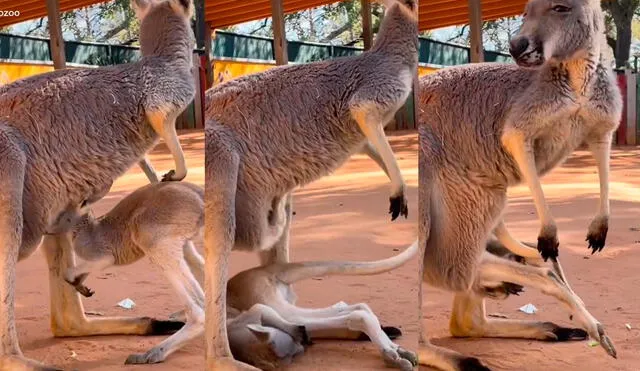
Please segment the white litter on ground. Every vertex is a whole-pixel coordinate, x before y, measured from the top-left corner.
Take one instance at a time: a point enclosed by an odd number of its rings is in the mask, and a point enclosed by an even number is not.
[[[519,310],[527,314],[532,314],[536,313],[538,309],[532,304],[530,303],[519,308]]]
[[[119,306],[126,309],[131,309],[135,306],[135,302],[132,300],[128,298],[127,298],[116,304]]]
[[[626,325],[625,323],[625,327],[629,330],[633,329],[632,328],[632,326],[631,325],[627,323]]]

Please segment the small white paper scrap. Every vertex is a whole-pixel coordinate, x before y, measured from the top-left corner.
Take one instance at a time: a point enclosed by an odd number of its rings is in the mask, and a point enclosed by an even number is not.
[[[625,323],[625,327],[629,330],[633,329],[632,328],[632,326],[631,325],[627,323],[626,325]]]
[[[127,309],[131,309],[135,306],[135,302],[132,300],[128,298],[126,298],[118,303],[117,305],[123,308]]]
[[[537,312],[537,308],[532,304],[527,304],[519,308],[519,310],[525,313],[530,314],[535,314],[533,313]]]

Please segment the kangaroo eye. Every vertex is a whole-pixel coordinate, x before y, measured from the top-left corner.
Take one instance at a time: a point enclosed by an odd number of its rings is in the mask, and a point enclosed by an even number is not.
[[[557,13],[567,13],[571,11],[571,8],[565,6],[559,5],[557,5],[553,7],[552,10]]]

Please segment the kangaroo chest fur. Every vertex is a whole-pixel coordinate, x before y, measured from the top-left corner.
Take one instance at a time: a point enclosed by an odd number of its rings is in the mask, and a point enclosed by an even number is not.
[[[79,203],[98,189],[106,188],[137,161],[157,142],[158,138],[145,117],[143,84],[133,64],[123,66],[84,70],[62,70],[25,79],[3,87],[0,102],[0,128],[5,127],[12,131],[24,150],[27,160],[23,204],[24,228],[23,249],[31,251],[39,235],[43,232],[48,222],[71,203]]]
[[[590,137],[599,137],[616,129],[619,121],[620,110],[616,106],[621,106],[620,97],[615,94],[616,87],[604,70],[594,74],[593,81],[587,90],[581,94],[574,91],[567,95],[569,83],[566,83],[562,92],[557,92],[563,102],[563,107],[542,124],[541,128],[533,140],[532,144],[537,171],[542,176],[565,161],[567,157]],[[517,182],[521,181],[519,173],[512,181]]]
[[[420,108],[419,123],[424,131],[423,140],[430,144],[424,148],[431,164],[449,172],[454,171],[459,177],[491,186],[509,186],[521,183],[521,176],[516,164],[500,142],[504,127],[517,107],[527,107],[535,104],[536,72],[508,64],[488,63],[449,68],[424,77],[420,81]],[[521,130],[528,132],[538,172],[544,174],[563,161],[590,136],[597,136],[615,129],[619,121],[622,104],[619,92],[608,71],[599,67],[586,94],[577,95],[561,85],[553,89],[546,87],[545,96],[560,100],[559,109],[553,111],[553,115],[538,117]]]

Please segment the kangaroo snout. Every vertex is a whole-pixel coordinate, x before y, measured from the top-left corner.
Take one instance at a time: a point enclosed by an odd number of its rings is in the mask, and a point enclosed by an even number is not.
[[[529,42],[528,38],[524,37],[516,37],[511,39],[509,45],[509,51],[511,55],[514,59],[519,59],[522,55],[529,47]]]
[[[523,36],[517,36],[511,39],[509,45],[509,52],[519,66],[524,67],[537,67],[543,64],[545,61],[542,44],[537,39],[522,35]]]

